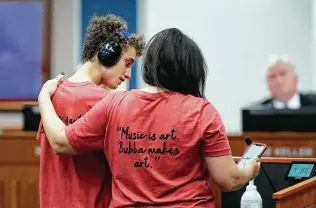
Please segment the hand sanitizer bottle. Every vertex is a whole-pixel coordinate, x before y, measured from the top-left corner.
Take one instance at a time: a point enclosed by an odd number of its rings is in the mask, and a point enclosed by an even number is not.
[[[252,181],[249,181],[249,185],[246,187],[246,191],[244,193],[241,198],[241,208],[262,208],[262,200],[261,196],[257,190],[257,188],[254,184],[254,180],[250,180]]]

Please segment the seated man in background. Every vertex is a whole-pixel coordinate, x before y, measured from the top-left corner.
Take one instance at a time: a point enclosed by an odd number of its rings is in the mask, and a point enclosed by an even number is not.
[[[278,110],[285,109],[298,109],[302,107],[316,105],[316,95],[304,95],[298,92],[298,77],[295,72],[295,68],[293,64],[289,61],[287,57],[281,57],[275,57],[270,59],[268,68],[267,77],[267,83],[272,96],[272,97],[260,103],[262,104]]]

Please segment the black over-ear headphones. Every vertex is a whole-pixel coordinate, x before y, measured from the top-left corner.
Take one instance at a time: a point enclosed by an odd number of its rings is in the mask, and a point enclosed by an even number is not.
[[[117,41],[116,42],[112,36],[108,38],[101,44],[99,51],[97,55],[98,59],[101,63],[102,65],[106,67],[110,67],[116,64],[119,60],[122,55],[123,51],[122,52],[123,49],[121,45]],[[126,39],[126,42],[129,38],[129,35],[127,31],[124,30],[120,32],[122,33],[117,34],[119,35]]]

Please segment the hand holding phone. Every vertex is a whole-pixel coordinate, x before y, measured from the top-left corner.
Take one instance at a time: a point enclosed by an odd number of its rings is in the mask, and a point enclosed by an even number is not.
[[[251,170],[252,177],[250,178],[252,179],[256,178],[259,174],[260,170],[260,161],[258,157],[257,157],[254,159],[249,160],[247,164],[246,165],[246,169],[247,167],[250,171]]]
[[[237,164],[238,167],[241,168],[245,168],[250,160],[255,159],[257,157],[261,157],[265,151],[267,147],[265,144],[259,143],[252,143],[247,149],[246,151],[239,162]]]

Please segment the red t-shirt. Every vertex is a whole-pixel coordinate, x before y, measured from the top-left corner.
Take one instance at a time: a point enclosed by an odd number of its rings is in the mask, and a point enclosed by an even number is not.
[[[132,207],[136,206],[147,207],[156,206],[163,207],[214,207],[213,192],[208,185],[208,179],[205,175],[205,169],[204,156],[216,157],[231,154],[231,150],[224,126],[218,112],[207,100],[174,92],[168,92],[152,94],[137,90],[128,91],[107,96],[93,107],[85,116],[65,129],[66,135],[74,149],[79,152],[94,151],[96,147],[103,149],[106,155],[113,175],[112,188],[112,201],[109,207]]]
[[[45,135],[42,125],[41,123],[37,137],[40,141],[41,145],[40,162],[40,207],[45,208],[103,208],[108,207],[111,200],[111,174],[103,151],[99,151],[84,155],[69,156],[61,155],[55,155]],[[62,81],[52,99],[52,102],[58,115],[66,125],[73,123],[91,109],[94,105],[108,94],[105,90],[97,86],[90,82],[72,83],[65,79]]]

